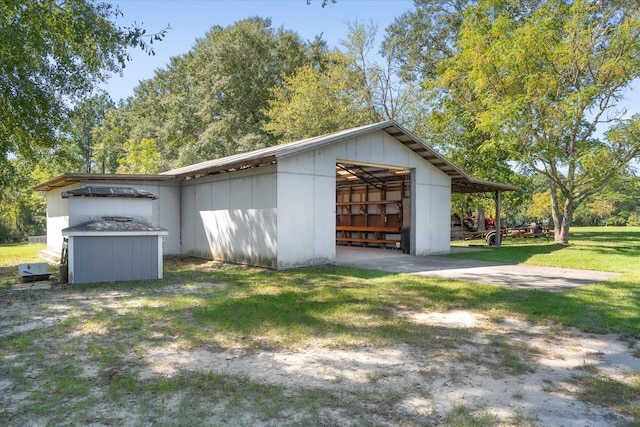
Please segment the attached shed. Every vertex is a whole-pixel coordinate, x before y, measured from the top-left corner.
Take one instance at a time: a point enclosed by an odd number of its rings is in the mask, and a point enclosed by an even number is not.
[[[138,222],[130,218],[114,217],[107,217],[100,220],[92,221],[63,229],[61,234],[67,239],[68,251],[68,283],[88,283],[162,279],[163,273],[162,238],[168,234],[167,230]]]
[[[143,223],[149,224],[171,231],[163,240],[163,255],[181,255],[180,232],[180,182],[171,176],[147,175],[79,174],[63,174],[38,185],[34,189],[46,192],[47,212],[46,226],[47,230],[47,251],[50,258],[59,258],[62,252],[63,238],[61,233],[63,229],[107,216],[121,216],[130,217]],[[99,197],[90,195],[90,191],[99,192],[99,188],[128,188],[132,187],[139,191],[148,193],[153,196],[148,198],[132,197],[119,201],[112,197]],[[68,191],[81,189],[91,187],[95,190],[81,190],[87,193],[74,195]]]
[[[67,259],[61,260],[68,265],[68,282],[73,283],[86,283],[157,279],[162,278],[163,237],[168,235],[167,230],[150,224],[152,215],[152,201],[158,197],[147,191],[132,187],[114,186],[87,186],[61,192],[61,197],[68,200],[69,211],[74,213],[74,218],[84,218],[89,220],[61,230],[61,236],[65,239],[67,246]]]

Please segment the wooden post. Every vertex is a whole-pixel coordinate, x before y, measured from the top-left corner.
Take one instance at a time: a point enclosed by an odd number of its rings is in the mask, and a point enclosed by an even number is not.
[[[498,249],[501,247],[501,226],[500,222],[501,208],[501,193],[498,189],[496,192],[496,207],[495,211],[496,211],[495,225],[496,229],[495,248]]]

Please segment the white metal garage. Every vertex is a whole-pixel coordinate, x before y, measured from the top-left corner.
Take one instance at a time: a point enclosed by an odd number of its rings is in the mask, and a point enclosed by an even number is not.
[[[150,224],[166,228],[173,239],[170,252],[165,245],[164,253],[179,253],[220,260],[266,266],[280,269],[336,262],[336,244],[358,244],[392,248],[400,239],[400,228],[410,233],[408,251],[415,255],[448,253],[450,238],[450,200],[452,192],[477,192],[515,190],[512,186],[474,180],[394,121],[379,123],[200,163],[152,176],[132,176],[131,183],[152,182],[165,192],[154,203],[154,212],[163,213],[163,224],[154,216]],[[35,188],[49,192],[48,204],[55,208],[61,189],[93,185],[101,179],[100,175],[62,175]],[[127,183],[127,175],[102,177],[104,183]],[[351,185],[366,189],[343,190]]]

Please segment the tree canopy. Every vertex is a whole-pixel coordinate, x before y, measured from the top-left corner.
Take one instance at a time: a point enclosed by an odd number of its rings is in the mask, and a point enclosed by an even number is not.
[[[0,162],[4,162],[4,167],[11,167],[6,158],[11,154],[32,159],[40,150],[53,147],[56,143],[57,132],[66,118],[71,105],[93,91],[97,82],[102,81],[111,73],[121,70],[129,59],[128,48],[137,47],[152,53],[150,44],[164,36],[164,30],[149,37],[141,26],[118,27],[114,22],[115,18],[121,15],[120,11],[108,3],[85,0],[4,0],[0,9],[0,128]]]
[[[287,78],[282,86],[273,88],[274,98],[270,100],[267,114],[270,119],[264,126],[265,130],[273,135],[281,142],[288,142],[333,132],[347,128],[360,126],[375,120],[375,113],[368,108],[364,95],[366,91],[363,76],[348,58],[338,52],[327,54],[322,68],[308,65],[302,67],[293,75]]]
[[[270,120],[267,114],[270,100],[274,97],[273,88],[279,87],[303,65],[316,64],[326,50],[322,41],[303,42],[296,33],[279,28],[273,28],[269,19],[255,17],[239,21],[228,27],[215,26],[185,54],[172,58],[166,68],[157,71],[153,77],[140,83],[133,96],[106,115],[102,125],[96,132],[97,143],[96,160],[102,167],[103,172],[115,172],[123,166],[117,160],[126,155],[125,143],[129,147],[137,147],[143,139],[153,140],[160,155],[158,169],[162,170],[277,144],[275,136],[265,131],[262,126]]]
[[[633,80],[640,76],[640,17],[636,2],[605,2],[549,0],[523,2],[515,1],[482,0],[477,2],[418,2],[426,9],[442,6],[436,16],[426,17],[418,10],[401,18],[391,30],[386,47],[403,64],[404,70],[420,76],[433,101],[431,118],[447,124],[446,128],[465,129],[461,143],[477,147],[477,154],[498,153],[506,160],[515,161],[526,172],[536,172],[546,176],[549,186],[557,243],[568,243],[568,230],[575,209],[628,167],[630,160],[640,155],[640,141],[633,136],[638,117],[623,122],[623,111],[616,111],[617,102]],[[450,35],[455,36],[455,45],[442,40],[434,46],[439,56],[426,58],[422,49],[397,42],[397,25],[403,22],[412,22],[411,31],[424,32],[423,41]],[[601,136],[602,126],[612,125],[611,132]]]

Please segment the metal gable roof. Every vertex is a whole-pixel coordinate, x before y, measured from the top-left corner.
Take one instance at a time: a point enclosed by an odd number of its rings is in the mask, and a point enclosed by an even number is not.
[[[35,186],[34,190],[47,191],[57,187],[63,187],[77,182],[118,180],[133,181],[168,181],[176,179],[191,179],[218,173],[235,171],[273,164],[279,159],[291,156],[351,138],[378,131],[383,131],[439,169],[452,179],[452,193],[474,193],[500,191],[518,191],[517,187],[510,185],[474,179],[469,176],[457,166],[450,162],[395,121],[391,120],[381,122],[279,145],[217,159],[201,162],[196,164],[175,169],[156,175],[104,175],[82,174],[65,174]]]
[[[203,162],[165,172],[159,175],[171,175],[182,178],[193,178],[227,170],[237,170],[260,165],[272,164],[278,159],[298,154],[306,151],[315,149],[344,140],[380,130],[384,131],[397,140],[437,167],[452,178],[469,178],[466,174],[394,121],[392,120],[341,131],[325,135],[265,148],[249,152]]]

